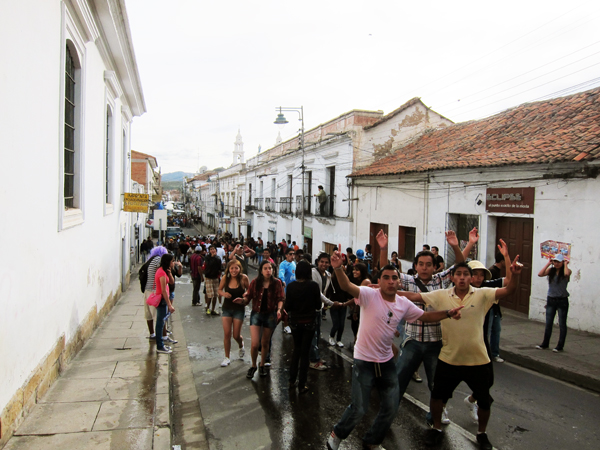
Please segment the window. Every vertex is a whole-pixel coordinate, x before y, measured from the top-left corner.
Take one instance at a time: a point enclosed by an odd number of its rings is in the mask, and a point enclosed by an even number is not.
[[[112,163],[111,159],[112,155],[112,135],[113,125],[112,121],[113,117],[111,106],[107,106],[106,117],[105,156],[104,161],[105,159],[104,188],[105,204],[112,204],[112,197],[111,193],[112,179],[111,171],[112,167]]]
[[[66,48],[65,73],[65,88],[64,129],[64,166],[63,170],[64,176],[64,200],[65,208],[75,208],[75,156],[76,151],[75,144],[75,136],[76,126],[75,122],[76,108],[76,100],[75,61],[68,44]]]
[[[414,260],[415,254],[416,228],[410,227],[399,226],[398,241],[398,257],[405,260],[412,261]]]
[[[479,227],[479,215],[448,214],[448,225],[447,229],[451,230],[455,230],[459,243],[460,248],[464,249],[469,239],[469,231],[475,227]],[[455,260],[454,252],[451,248],[447,248],[447,254],[445,255],[446,263],[446,267],[449,267]],[[471,259],[478,259],[478,245],[475,245],[468,257]]]

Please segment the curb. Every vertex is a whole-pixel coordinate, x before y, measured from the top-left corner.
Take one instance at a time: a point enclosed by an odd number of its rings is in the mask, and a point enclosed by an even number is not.
[[[549,377],[570,383],[595,392],[600,392],[600,380],[589,376],[559,367],[550,364],[510,350],[505,348],[501,348],[502,357],[508,362],[540,373]]]

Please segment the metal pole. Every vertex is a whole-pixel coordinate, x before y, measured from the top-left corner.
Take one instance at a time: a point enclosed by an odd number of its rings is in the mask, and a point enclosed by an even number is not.
[[[300,143],[302,154],[302,198],[301,221],[302,249],[304,249],[305,237],[305,214],[304,210],[305,192],[305,161],[304,138],[304,129],[303,110],[303,106],[300,107],[301,115],[301,128]]]

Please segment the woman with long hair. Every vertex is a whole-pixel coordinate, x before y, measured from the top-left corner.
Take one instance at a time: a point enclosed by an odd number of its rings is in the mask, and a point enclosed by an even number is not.
[[[244,295],[244,306],[252,302],[252,311],[250,319],[251,345],[251,349],[252,367],[248,370],[247,378],[252,378],[257,370],[257,359],[259,347],[261,347],[261,361],[259,375],[265,378],[268,374],[265,364],[269,349],[269,344],[272,333],[281,317],[283,302],[285,297],[282,282],[273,276],[273,265],[268,261],[264,261],[259,265],[258,276],[250,284],[248,289]],[[261,337],[261,328],[263,332]]]
[[[172,353],[172,351],[164,345],[163,338],[163,333],[167,312],[172,313],[176,310],[171,304],[168,285],[175,282],[171,273],[174,266],[174,256],[171,254],[164,254],[161,258],[160,266],[155,275],[155,279],[156,293],[162,296],[161,300],[157,308],[157,315],[155,327],[156,343],[158,353]]]
[[[538,274],[539,277],[547,277],[549,286],[547,295],[546,316],[546,324],[544,336],[542,344],[535,347],[539,349],[548,349],[555,316],[557,312],[560,332],[557,346],[552,350],[555,352],[562,352],[564,347],[567,331],[567,317],[569,305],[567,286],[570,280],[571,270],[567,267],[568,263],[562,254],[558,254],[547,262]]]
[[[401,274],[402,271],[402,266],[401,262],[398,257],[398,253],[395,251],[393,251],[390,258],[389,263],[395,267]]]
[[[369,278],[367,266],[363,263],[360,262],[355,264],[352,269],[352,276],[349,280],[354,284],[360,286],[367,286],[372,283]],[[360,320],[360,305],[355,304],[349,308],[351,308],[350,313],[351,326],[354,336],[354,344],[356,342]]]
[[[221,364],[221,368],[230,365],[230,358],[231,340],[232,334],[239,347],[239,357],[243,359],[245,352],[243,339],[241,332],[244,316],[245,308],[242,303],[243,297],[249,285],[248,276],[242,273],[242,264],[237,260],[231,260],[227,265],[218,289],[218,294],[224,298],[224,302],[222,308],[222,322],[224,333],[224,343],[225,357]]]
[[[296,267],[295,275],[296,279],[287,286],[286,293],[285,310],[289,316],[289,323],[294,341],[294,348],[291,362],[289,383],[290,389],[294,389],[299,371],[299,392],[304,393],[308,391],[306,384],[309,364],[309,358],[310,348],[315,331],[317,313],[321,307],[320,289],[317,283],[312,280],[312,273],[310,264],[306,261],[300,261]]]

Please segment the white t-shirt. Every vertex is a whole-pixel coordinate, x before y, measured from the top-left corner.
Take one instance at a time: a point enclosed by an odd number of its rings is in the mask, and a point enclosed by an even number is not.
[[[226,257],[225,251],[222,247],[218,247],[217,249],[216,247],[217,254],[220,258],[222,263],[225,263],[225,255]]]
[[[413,321],[421,317],[424,312],[405,297],[397,296],[395,302],[388,302],[383,299],[379,290],[361,285],[359,298],[354,301],[361,307],[360,314],[360,321],[356,344],[354,348],[354,357],[363,361],[382,363],[389,361],[393,356],[392,345],[395,331],[399,323],[403,318],[407,321]]]

